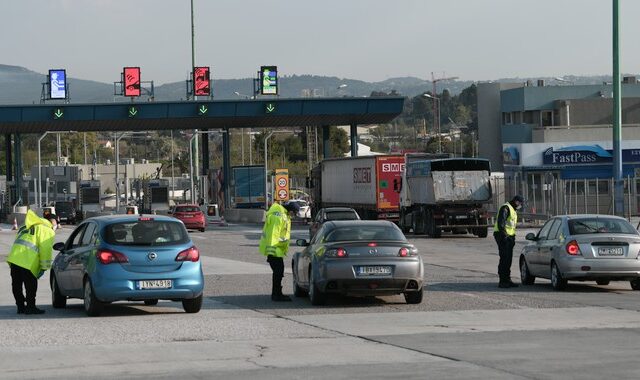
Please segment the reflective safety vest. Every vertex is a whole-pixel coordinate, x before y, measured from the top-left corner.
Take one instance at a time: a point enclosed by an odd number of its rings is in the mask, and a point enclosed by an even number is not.
[[[509,236],[515,236],[516,232],[517,214],[516,210],[512,206],[508,201],[504,206],[507,206],[509,210],[509,214],[505,222],[505,233]],[[496,220],[494,227],[494,232],[499,232],[498,221]]]
[[[53,246],[55,235],[52,225],[48,220],[38,217],[32,210],[28,210],[25,219],[25,225],[20,229],[7,258],[7,263],[16,265],[29,270],[33,273],[35,277],[38,277],[41,271],[45,271],[51,267]]]
[[[259,245],[259,252],[265,256],[285,257],[288,251],[290,238],[291,222],[286,209],[278,203],[274,203],[268,211],[265,217],[265,223]]]

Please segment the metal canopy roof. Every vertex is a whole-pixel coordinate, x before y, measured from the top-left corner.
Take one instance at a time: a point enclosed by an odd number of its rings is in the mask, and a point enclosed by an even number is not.
[[[189,101],[129,103],[73,104],[56,104],[9,106],[0,106],[0,133],[43,133],[47,131],[119,131],[185,129],[250,128],[310,126],[367,124],[384,123],[389,122],[402,112],[404,97],[342,98],[259,99],[253,100]],[[61,109],[63,116],[55,120],[54,114],[57,109]],[[199,109],[204,105],[207,109],[206,115],[199,115]],[[128,109],[135,106],[135,116],[130,118]],[[266,111],[269,104],[273,107],[271,112]]]

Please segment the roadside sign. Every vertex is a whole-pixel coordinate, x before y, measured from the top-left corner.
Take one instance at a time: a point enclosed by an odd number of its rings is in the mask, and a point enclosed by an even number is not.
[[[288,201],[290,197],[288,169],[275,169],[275,183],[276,185],[275,194],[277,194],[277,201]]]
[[[277,66],[261,66],[260,71],[260,90],[262,95],[278,95]]]
[[[198,108],[198,112],[199,116],[206,116],[206,113],[207,115],[209,109],[208,109],[207,105],[203,104],[201,104]]]
[[[124,87],[124,96],[131,97],[137,97],[141,95],[141,78],[140,67],[124,67],[123,71]]]

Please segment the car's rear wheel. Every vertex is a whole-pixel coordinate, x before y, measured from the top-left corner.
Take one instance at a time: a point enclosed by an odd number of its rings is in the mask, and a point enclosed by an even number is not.
[[[635,279],[630,281],[631,288],[634,290],[640,290],[640,279]]]
[[[309,297],[312,305],[324,305],[326,302],[326,294],[320,291],[317,287],[315,283],[315,279],[314,270],[310,267],[309,274]]]
[[[420,304],[423,299],[424,291],[422,287],[419,291],[409,292],[405,292],[404,294],[405,300],[407,304]]]
[[[148,300],[144,300],[144,304],[148,306],[154,306],[158,304],[158,299],[150,299]]]
[[[524,257],[520,257],[520,269],[521,283],[524,285],[530,285],[534,284],[535,280],[535,276],[533,276],[530,272],[528,268],[528,266]]]
[[[554,261],[551,265],[551,283],[554,290],[562,291],[562,290],[566,289],[567,284],[567,280],[563,279],[562,275],[556,263]]]
[[[197,297],[192,299],[186,299],[182,300],[183,309],[184,309],[186,313],[198,313],[200,310],[202,306],[203,296],[201,295]]]
[[[199,231],[201,232],[205,232],[205,228],[200,228]]]
[[[88,316],[92,317],[99,316],[101,313],[104,305],[95,296],[94,290],[93,290],[91,282],[89,279],[85,279],[84,284],[84,309]]]
[[[56,277],[55,276],[52,271],[51,275],[51,279],[52,301],[52,306],[55,308],[65,308],[67,300],[66,296],[62,295],[60,292]]]
[[[596,280],[597,285],[605,286],[610,284],[610,280]]]

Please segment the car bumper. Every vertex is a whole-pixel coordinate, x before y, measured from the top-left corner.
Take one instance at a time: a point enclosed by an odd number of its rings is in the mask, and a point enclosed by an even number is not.
[[[640,260],[635,259],[617,258],[605,259],[601,258],[597,259],[589,259],[579,257],[575,258],[569,258],[562,260],[558,260],[559,267],[563,277],[570,280],[588,280],[607,279],[630,280],[640,278]]]
[[[422,290],[424,271],[421,259],[417,257],[400,260],[376,259],[368,259],[348,260],[338,259],[326,260],[320,268],[320,275],[316,283],[319,290],[328,293],[363,296],[372,295],[390,295]],[[355,268],[358,266],[391,266],[393,271],[390,275],[357,276]]]
[[[182,221],[186,228],[191,229],[198,229],[205,228],[206,226],[206,222],[201,220],[200,221],[192,220],[188,221],[182,220]]]
[[[168,299],[175,300],[196,298],[203,293],[204,285],[204,279],[200,263],[187,262],[182,264],[180,269],[171,272],[155,273],[149,273],[129,272],[123,269],[118,265],[111,264],[106,270],[96,271],[90,276],[96,297],[103,302],[144,300],[149,299]],[[168,289],[138,289],[138,282],[142,280],[172,280],[172,287]]]

